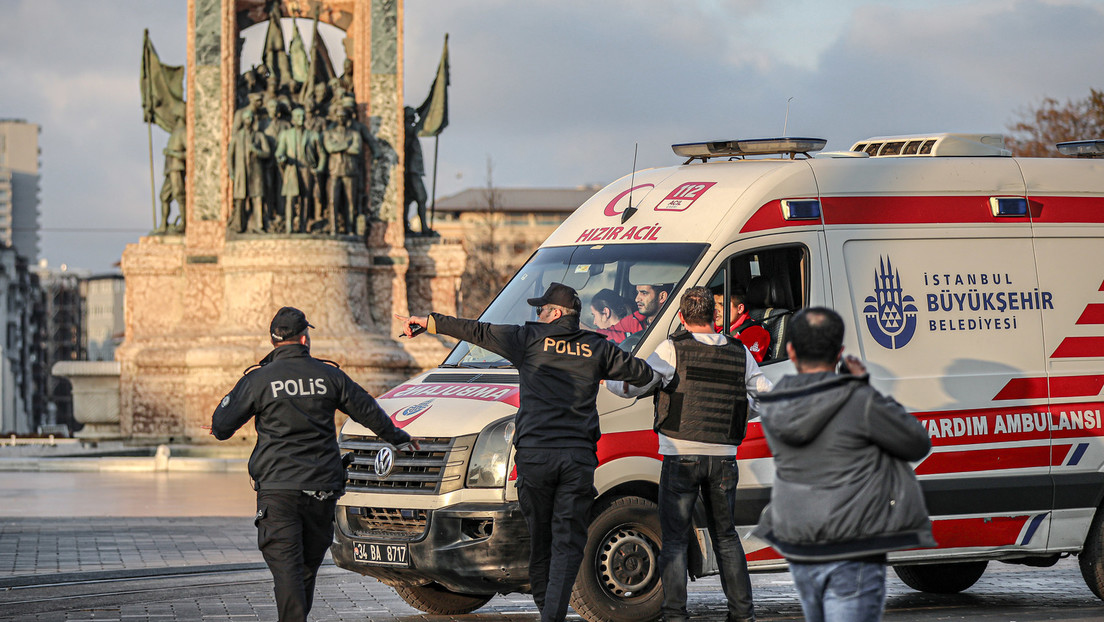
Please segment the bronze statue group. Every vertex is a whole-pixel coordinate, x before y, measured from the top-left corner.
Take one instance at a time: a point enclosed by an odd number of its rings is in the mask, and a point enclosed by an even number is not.
[[[318,83],[306,90],[265,88],[263,72],[255,67],[244,74],[239,90],[244,100],[235,114],[228,152],[228,166],[233,189],[233,209],[228,224],[230,232],[250,234],[275,233],[318,233],[340,235],[364,235],[373,222],[380,221],[380,209],[392,167],[398,163],[397,152],[385,141],[378,137],[379,117],[371,118],[371,127],[357,120],[356,101],[351,86],[351,61],[345,60],[345,74],[328,84]]]

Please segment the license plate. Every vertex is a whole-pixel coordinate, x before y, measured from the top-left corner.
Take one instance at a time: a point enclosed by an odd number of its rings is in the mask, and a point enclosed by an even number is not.
[[[354,561],[374,565],[408,566],[407,555],[409,550],[405,544],[389,544],[353,542],[353,555]]]

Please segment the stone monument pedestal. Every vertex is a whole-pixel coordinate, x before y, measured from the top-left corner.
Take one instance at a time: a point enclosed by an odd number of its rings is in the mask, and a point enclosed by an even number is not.
[[[127,339],[115,353],[120,365],[120,428],[124,437],[197,442],[211,439],[205,428],[215,407],[243,373],[271,350],[267,329],[272,316],[282,305],[300,308],[315,327],[311,332],[313,356],[333,361],[370,392],[377,395],[419,371],[438,363],[447,352],[444,342],[428,338],[400,344],[389,313],[396,303],[385,288],[382,301],[374,301],[373,281],[395,272],[401,284],[407,275],[405,261],[379,261],[360,239],[269,236],[228,241],[217,256],[190,255],[179,237],[151,236],[127,247],[121,264],[127,281]],[[429,245],[413,254],[436,257],[433,262],[419,260],[416,282],[426,284],[416,289],[452,293],[463,269],[463,252],[458,245]],[[447,298],[436,308],[450,311]],[[378,303],[389,315],[372,312]],[[431,296],[421,304],[436,305]],[[250,426],[241,436],[252,437]]]

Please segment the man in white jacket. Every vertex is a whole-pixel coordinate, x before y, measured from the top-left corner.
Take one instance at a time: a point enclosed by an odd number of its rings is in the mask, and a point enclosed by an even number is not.
[[[663,618],[668,621],[688,620],[686,605],[687,552],[691,531],[691,514],[700,492],[706,508],[707,525],[720,566],[721,582],[728,601],[728,621],[755,620],[755,615],[745,555],[734,525],[735,492],[738,480],[736,454],[758,395],[772,388],[749,351],[740,341],[714,331],[714,298],[708,287],[688,288],[680,302],[679,318],[684,329],[677,331],[646,360],[658,377],[645,387],[631,387],[622,382],[607,381],[606,388],[623,397],[635,397],[656,389],[656,430],[659,436],[659,451],[663,458],[659,495],[660,519],[663,543],[659,564],[664,589]]]

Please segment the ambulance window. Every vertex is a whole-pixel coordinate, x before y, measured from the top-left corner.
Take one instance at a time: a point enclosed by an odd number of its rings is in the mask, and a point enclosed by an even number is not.
[[[528,304],[527,299],[539,297],[551,282],[563,283],[575,289],[581,301],[580,322],[583,328],[594,330],[627,351],[633,351],[650,329],[653,319],[661,317],[674,298],[670,293],[676,291],[707,248],[704,244],[678,243],[590,245],[540,248],[517,273],[482,314],[481,321],[499,324],[520,324],[537,319],[534,307]],[[505,358],[493,352],[461,341],[446,360],[444,365],[466,367],[503,367],[511,365]]]
[[[890,142],[886,143],[878,155],[887,156],[897,155],[901,153],[902,146],[904,145],[904,141],[899,141],[895,142]]]
[[[806,247],[796,245],[768,248],[742,253],[729,257],[706,284],[713,291],[715,303],[715,329],[726,334],[737,334],[762,365],[785,359],[784,340],[789,320],[793,313],[806,304],[808,253]]]

